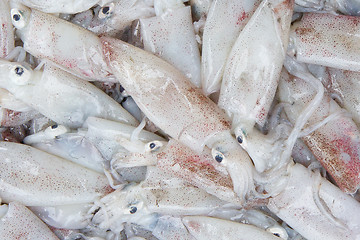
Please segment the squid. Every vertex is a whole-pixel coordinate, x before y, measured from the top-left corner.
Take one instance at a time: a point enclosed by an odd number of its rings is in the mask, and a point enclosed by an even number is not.
[[[201,90],[192,85],[188,79],[178,70],[163,60],[153,55],[119,40],[103,37],[101,40],[103,44],[103,50],[108,63],[114,74],[142,111],[152,122],[170,136],[199,153],[201,153],[206,144],[212,151],[213,159],[219,163],[225,166],[231,177],[233,182],[235,192],[244,200],[253,187],[252,182],[252,172],[253,166],[249,157],[240,147],[230,132],[230,124],[229,120],[222,110],[213,102],[201,93]]]
[[[236,137],[240,143],[244,140],[244,136],[250,135],[255,123],[261,126],[265,124],[266,118],[272,102],[274,98],[286,52],[290,28],[291,18],[293,10],[293,1],[289,0],[281,1],[266,0],[261,3],[252,16],[240,34],[232,48],[225,67],[218,104],[232,119],[232,123]],[[265,33],[266,38],[259,37]]]
[[[227,59],[236,40],[241,32],[260,3],[260,1],[256,0],[236,1],[238,0],[214,0],[211,4],[207,16],[204,29],[202,47],[201,69],[202,77],[201,81],[204,94],[208,96],[213,93],[220,91],[221,81]]]
[[[11,202],[7,205],[1,205],[0,230],[0,239],[38,239],[59,240],[53,232],[34,214],[31,211],[21,204],[16,202]]]
[[[122,108],[119,104],[93,85],[66,72],[56,67],[47,64],[44,70],[33,70],[26,65],[14,62],[9,62],[4,60],[0,60],[1,77],[0,82],[0,86],[10,92],[16,98],[26,103],[42,114],[56,122],[71,128],[81,127],[82,125],[89,116],[97,116],[111,119],[135,125],[137,121],[132,115]]]
[[[36,57],[42,59],[46,59],[54,63],[65,70],[82,78],[92,81],[114,81],[112,74],[105,61],[101,49],[101,44],[99,38],[88,30],[52,15],[33,9],[28,8],[22,5],[11,8],[11,19],[13,24],[16,29],[16,33],[24,43],[23,49]]]

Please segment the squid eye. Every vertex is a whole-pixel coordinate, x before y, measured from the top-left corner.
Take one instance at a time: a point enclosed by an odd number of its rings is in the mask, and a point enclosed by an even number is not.
[[[13,70],[15,70],[16,75],[20,76],[24,73],[24,69],[21,67],[17,67]]]
[[[11,17],[13,25],[17,28],[20,29],[26,26],[26,20],[24,16],[24,12],[18,9],[14,8],[15,9],[11,9]]]
[[[69,129],[66,127],[62,125],[59,125],[55,124],[47,128],[44,132],[45,133],[47,137],[51,138],[55,138],[65,133],[69,132]]]
[[[137,207],[133,206],[131,207],[130,208],[130,212],[129,210],[130,214],[133,214],[137,212]]]
[[[164,144],[160,141],[155,141],[148,143],[146,146],[146,151],[154,152],[160,149],[163,145]]]
[[[111,3],[110,4],[101,8],[98,15],[99,18],[102,19],[109,17],[113,12],[114,8],[114,5],[115,4]]]
[[[236,129],[235,130],[236,140],[237,140],[239,144],[243,144],[245,140],[246,136],[246,133],[240,128]]]
[[[215,160],[220,163],[223,162],[223,161],[225,158],[224,154],[217,150],[213,149],[212,150],[212,155]]]
[[[13,67],[10,73],[10,79],[17,85],[25,85],[28,83],[31,78],[31,71],[24,67],[20,65],[17,65]]]
[[[282,239],[288,239],[288,235],[285,229],[284,229],[280,227],[269,227],[271,228],[267,228],[266,231],[267,231],[278,237]]]

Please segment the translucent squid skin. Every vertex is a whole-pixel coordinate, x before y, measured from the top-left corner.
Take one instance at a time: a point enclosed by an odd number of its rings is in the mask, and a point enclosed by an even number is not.
[[[151,141],[147,144],[154,144],[154,150],[139,152],[134,152],[117,159],[114,163],[115,166],[124,166],[128,167],[137,166],[155,166],[166,174],[177,177],[188,183],[200,188],[224,201],[230,202],[241,206],[241,199],[236,194],[233,189],[234,187],[230,176],[225,167],[215,161],[214,160],[209,148],[205,147],[201,154],[197,153],[177,140],[171,139],[166,143],[161,143],[157,141]]]
[[[102,54],[101,45],[99,38],[89,31],[81,27],[51,15],[32,9],[23,6],[11,9],[13,25],[17,28],[16,33],[24,43],[24,49],[31,54],[40,59],[47,59],[55,63],[62,68],[80,77],[88,80],[109,81],[113,80],[112,74],[107,65]]]
[[[185,144],[197,151],[201,152],[207,140],[218,133],[229,130],[230,124],[228,119],[222,110],[217,107],[211,100],[203,95],[200,90],[190,83],[190,81],[178,70],[163,60],[153,55],[119,40],[110,38],[103,37],[101,40],[103,44],[106,57],[113,72],[126,90],[133,98],[139,107],[150,120],[173,138],[181,141]]]
[[[302,17],[301,21],[292,26],[292,40],[294,44],[294,48],[293,50],[297,60],[303,62],[354,71],[360,71],[360,60],[359,35],[360,31],[359,24],[360,22],[358,17],[339,15],[312,13],[307,13]]]
[[[85,121],[90,116],[96,116],[127,123],[135,126],[138,121],[119,104],[90,83],[56,67],[47,64],[44,70],[33,71],[26,66],[18,63],[8,62],[4,60],[0,60],[0,68],[2,71],[0,77],[0,86],[4,88],[14,95],[14,97],[26,103],[47,117],[60,124],[73,128],[81,127]]]
[[[186,183],[175,177],[165,174],[153,167],[148,172],[147,179],[139,184],[125,185],[123,189],[118,189],[104,197],[100,200],[101,204],[99,205],[100,209],[94,216],[92,221],[97,224],[102,228],[121,229],[124,223],[135,223],[151,230],[156,222],[159,214],[171,215],[175,216],[188,215],[208,214],[212,211],[225,205],[227,202],[221,200],[214,196],[207,193],[203,190]]]
[[[288,178],[288,182],[285,188],[280,194],[269,199],[268,208],[279,217],[306,238],[310,240],[323,239],[329,239],[333,240],[342,239],[360,239],[360,230],[357,225],[360,221],[360,203],[350,196],[344,193],[338,188],[322,177],[318,173],[314,173],[300,164],[296,164],[289,167]]]
[[[15,45],[14,36],[14,32],[13,27],[11,23],[10,8],[9,2],[8,0],[4,0],[0,2],[0,58],[4,58],[14,49]]]
[[[334,94],[339,95],[342,106],[352,114],[352,118],[359,128],[360,126],[360,97],[359,93],[360,89],[360,73],[358,72],[344,70],[331,68],[327,68],[327,73],[330,79],[329,80],[330,87],[329,91]]]
[[[200,55],[195,36],[194,27],[192,22],[191,11],[191,7],[181,7],[176,9],[172,9],[162,15],[150,18],[142,19],[140,20],[141,28],[141,33],[144,44],[144,49],[154,53],[161,58],[165,60],[177,68],[186,76],[187,76],[196,87],[200,87]]]
[[[308,135],[302,138],[315,156],[330,174],[333,178],[338,186],[344,191],[348,193],[354,193],[360,187],[360,133],[356,125],[350,117],[341,115],[329,121]],[[307,84],[304,80],[290,76],[287,72],[283,72],[281,78],[279,86],[279,96],[281,101],[292,104],[285,107],[285,111],[290,121],[294,122],[303,108],[313,97],[315,92],[311,85]],[[307,127],[317,124],[331,114],[339,113],[341,109],[335,101],[325,94],[319,106],[310,118],[306,126]]]
[[[16,202],[9,203],[7,211],[5,215],[0,217],[0,239],[39,239],[56,240],[60,239],[49,229],[47,225],[43,222],[34,214],[31,211],[21,204]]]
[[[3,127],[13,127],[18,126],[27,122],[37,116],[41,114],[35,110],[32,110],[24,112],[15,111],[5,108],[1,107],[0,110],[0,126]]]
[[[231,49],[239,34],[246,24],[260,2],[259,0],[248,0],[244,1],[232,0],[214,0],[211,4],[206,20],[203,36],[201,66],[202,76],[201,83],[204,94],[209,95],[220,90],[221,82],[226,61]]]
[[[0,183],[0,196],[4,202],[17,201],[27,206],[52,206],[94,202],[96,198],[107,194],[112,191],[105,176],[76,164],[26,145],[8,142],[0,142],[0,155],[2,159],[1,164],[0,178],[2,179]]]
[[[156,152],[157,163],[157,167],[167,173],[178,177],[216,196],[220,199],[237,204],[241,204],[241,201],[236,194],[233,189],[232,179],[224,167],[214,161],[210,150],[206,147],[201,154],[198,154],[177,141],[171,139],[164,148]]]
[[[203,216],[187,216],[182,219],[188,231],[189,230],[190,234],[194,236],[196,240],[227,240],[231,239],[244,240],[252,239],[273,240],[277,240],[282,239],[262,229],[249,224],[240,223],[226,220]]]
[[[293,6],[293,0],[267,0],[262,2],[251,17],[234,44],[225,65],[223,79],[218,104],[224,110],[232,117],[236,135],[240,135],[237,131],[241,130],[246,134],[250,132],[256,123],[263,126],[275,94],[287,47]]]
[[[65,13],[72,14],[85,11],[97,4],[101,4],[104,2],[108,2],[111,0],[55,0],[15,0],[17,1],[31,8],[32,8],[48,13]]]
[[[132,97],[144,114],[158,127],[175,139],[199,153],[204,149],[205,145],[212,149],[214,159],[224,165],[231,176],[234,186],[234,190],[243,200],[248,192],[252,189],[252,163],[246,152],[239,147],[238,143],[230,133],[230,124],[229,120],[223,111],[197,88],[179,71],[163,60],[149,53],[116,39],[102,37],[103,49],[108,63],[114,74]]]

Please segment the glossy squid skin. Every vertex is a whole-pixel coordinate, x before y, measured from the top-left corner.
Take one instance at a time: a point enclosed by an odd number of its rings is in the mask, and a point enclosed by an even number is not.
[[[182,72],[196,87],[200,87],[200,55],[195,36],[194,28],[191,16],[191,7],[181,7],[176,9],[172,9],[162,15],[150,18],[140,19],[141,29],[141,33],[144,44],[144,49],[154,53],[174,66]]]
[[[327,68],[326,71],[328,78],[325,84],[329,87],[328,91],[333,94],[337,95],[340,99],[340,103],[346,110],[350,112],[355,123],[360,127],[360,97],[359,93],[360,89],[360,73],[358,72],[344,70],[331,68]]]
[[[241,240],[254,239],[273,240],[277,240],[281,239],[272,234],[254,226],[249,224],[240,223],[226,220],[203,216],[187,216],[182,219],[185,225],[189,231],[195,238],[197,240],[223,240],[234,239]]]
[[[178,177],[195,186],[199,187],[225,201],[231,202],[239,205],[241,201],[233,190],[233,184],[230,176],[224,167],[214,161],[211,154],[211,152],[207,147],[200,155],[177,141],[171,139],[164,148],[155,154],[157,161],[157,167],[167,173]]]
[[[19,2],[31,8],[32,8],[48,13],[65,13],[72,14],[85,11],[97,4],[103,4],[104,2],[108,2],[112,0],[77,0],[16,0]]]
[[[345,116],[341,116],[328,122],[308,135],[302,138],[315,156],[327,170],[341,189],[348,193],[354,193],[360,187],[360,133],[356,125],[351,118]],[[285,107],[285,111],[290,121],[294,122],[303,108],[311,101],[315,93],[314,89],[308,84],[304,80],[290,76],[287,72],[282,72],[281,81],[279,88],[279,96],[281,101],[292,104]],[[332,100],[329,96],[325,95],[317,109],[310,118],[306,127],[313,125],[321,121],[330,115],[340,111],[341,109],[334,100]]]
[[[50,64],[46,64],[44,71],[32,71],[25,65],[17,63],[0,60],[0,68],[2,71],[0,81],[0,86],[4,88],[14,95],[14,97],[26,103],[47,117],[58,123],[73,128],[81,127],[82,125],[89,116],[96,116],[123,122],[133,125],[137,125],[137,120],[133,117],[114,100],[87,81],[80,79],[61,69]]]
[[[360,219],[359,220],[360,204],[350,196],[344,193],[339,189],[328,181],[320,176],[319,173],[314,173],[299,164],[295,164],[289,168],[287,185],[283,191],[278,195],[271,198],[267,206],[274,213],[307,239],[311,240],[322,239],[330,239],[334,240],[341,239],[359,239],[360,233],[358,226]]]
[[[9,2],[8,0],[4,0],[0,2],[0,58],[4,58],[13,50],[15,46],[14,35],[14,31],[11,23],[10,8]]]
[[[292,26],[292,40],[294,44],[294,48],[296,59],[302,62],[314,64],[354,71],[360,71],[359,57],[360,55],[359,44],[360,22],[358,17],[339,15],[316,13],[307,13],[302,17],[301,21]]]
[[[4,216],[0,218],[0,239],[17,239],[21,240],[30,239],[40,239],[55,240],[59,240],[54,233],[50,230],[46,224],[45,224],[34,214],[31,211],[21,204],[16,202],[11,202],[8,206],[8,210]]]
[[[113,72],[120,82],[129,93],[142,111],[152,122],[166,133],[198,153],[202,152],[205,146],[211,148],[213,159],[225,166],[232,179],[234,187],[234,191],[244,200],[253,187],[252,171],[253,167],[251,160],[244,150],[241,149],[235,139],[230,132],[230,124],[229,120],[223,111],[213,102],[202,93],[201,90],[192,85],[188,79],[179,71],[163,60],[149,53],[116,39],[102,37],[103,49],[109,65]]]
[[[166,62],[153,55],[119,40],[103,37],[101,40],[103,44],[106,57],[112,70],[126,90],[130,93],[139,107],[152,122],[168,134],[175,139],[179,140],[196,151],[201,152],[206,143],[206,141],[218,133],[229,130],[230,124],[223,111],[218,108],[215,103],[203,95],[199,89],[192,85],[189,81],[183,74]]]
[[[276,91],[280,74],[284,60],[286,48],[288,41],[293,5],[293,0],[267,0],[262,2],[251,17],[235,42],[230,53],[225,66],[218,105],[228,113],[232,118],[235,129],[235,135],[239,135],[238,131],[244,132],[245,134],[250,133],[256,123],[263,127]]]
[[[101,48],[101,42],[97,36],[81,27],[59,18],[39,11],[22,6],[18,8],[13,8],[12,18],[19,10],[22,14],[19,21],[13,20],[13,24],[17,29],[16,33],[24,43],[24,49],[28,52],[36,57],[49,60],[66,70],[80,77],[88,80],[109,81],[114,80],[112,76],[111,71],[104,60]]]
[[[232,47],[242,29],[243,29],[256,9],[260,2],[259,0],[248,0],[244,1],[232,0],[213,0],[207,14],[206,21],[203,34],[201,66],[202,76],[202,88],[205,95],[209,95],[220,90],[221,82],[226,62]]]
[[[0,186],[0,196],[4,202],[17,201],[27,206],[51,206],[81,203],[91,203],[98,197],[105,195],[112,191],[105,176],[76,164],[26,145],[8,142],[0,142],[1,169],[0,176],[2,180]]]

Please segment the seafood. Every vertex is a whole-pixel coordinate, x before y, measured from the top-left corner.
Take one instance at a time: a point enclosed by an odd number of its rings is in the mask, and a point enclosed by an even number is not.
[[[214,0],[212,3],[208,13],[204,29],[203,40],[201,69],[202,73],[202,89],[205,95],[209,95],[220,90],[221,82],[226,61],[230,53],[231,49],[239,34],[246,24],[260,2],[259,0],[235,1],[237,0]]]
[[[155,17],[143,19],[140,20],[141,28],[141,34],[143,38],[144,48],[146,50],[154,53],[161,58],[165,60],[180,70],[185,76],[189,78],[196,87],[200,87],[200,55],[195,36],[194,27],[192,23],[190,7],[182,7],[174,9],[170,9],[161,15]]]
[[[14,33],[13,28],[11,22],[10,10],[10,6],[9,1],[5,0],[4,0],[0,2],[0,24],[1,28],[0,29],[0,58],[5,58],[15,47]]]
[[[289,179],[286,188],[279,195],[272,197],[267,205],[269,209],[295,229],[303,236],[308,239],[317,239],[321,238],[332,239],[358,239],[360,235],[359,222],[359,218],[360,204],[353,198],[345,194],[339,189],[324,179],[317,173],[313,173],[300,164],[296,164],[289,169]]]
[[[63,124],[71,128],[80,128],[88,116],[97,116],[111,119],[135,125],[138,121],[126,111],[115,101],[91,84],[68,73],[54,66],[46,65],[44,71],[38,70],[32,70],[25,65],[17,63],[0,60],[1,75],[0,86],[14,95],[14,97],[26,103],[44,115],[58,123]]]
[[[331,68],[327,68],[326,70],[327,76],[330,78],[324,83],[329,87],[329,92],[339,97],[340,105],[346,109],[351,114],[352,118],[357,125],[360,126],[360,97],[358,93],[360,81],[359,82],[360,73],[358,72],[349,71]]]
[[[214,240],[223,239],[221,240],[234,239],[244,240],[251,239],[277,240],[280,239],[271,233],[265,231],[252,225],[240,223],[208,217],[202,216],[187,216],[183,218],[184,224],[193,236],[198,240]]]
[[[0,208],[0,223],[13,226],[3,239],[16,239],[37,234],[34,239],[58,239],[42,223],[33,229],[29,224],[40,221],[33,214],[30,221],[19,215],[29,216],[29,210],[39,218],[62,240],[115,240],[130,239],[137,240],[254,239],[360,239],[360,207],[359,198],[360,170],[360,147],[357,76],[357,40],[359,5],[355,0],[247,0],[242,2],[226,0],[93,0],[85,1],[3,0],[0,4],[0,167],[0,200],[5,203]],[[19,212],[15,219],[8,220],[15,205]]]
[[[103,37],[101,40],[103,44],[103,49],[110,67],[115,75],[126,90],[132,97],[142,111],[150,120],[173,138],[196,151],[201,152],[206,144],[212,151],[213,159],[221,164],[225,165],[232,179],[235,191],[243,200],[252,188],[252,174],[253,166],[248,156],[238,145],[236,141],[230,134],[229,123],[228,119],[222,111],[208,98],[203,95],[200,90],[191,84],[182,73],[164,61],[142,50],[116,39]],[[173,119],[176,119],[176,126],[173,125]]]
[[[50,206],[87,203],[93,202],[96,198],[111,192],[108,182],[105,176],[58,157],[22,144],[7,142],[0,142],[0,150],[2,158],[1,165],[1,176],[0,194],[3,201],[8,202],[16,201],[27,206]]]
[[[129,222],[136,223],[150,230],[155,226],[158,214],[181,215],[189,215],[206,214],[215,209],[224,206],[226,203],[200,189],[185,183],[180,179],[168,176],[153,167],[149,168],[146,180],[137,185],[129,185],[117,190],[101,199],[99,204],[97,204],[100,208],[94,216],[92,221],[99,224],[100,228],[110,228],[117,233],[122,230],[124,222]],[[163,177],[159,179],[159,173]]]
[[[139,0],[116,0],[106,4],[99,10],[98,17],[102,20],[103,24],[104,24],[112,29],[120,30],[124,30],[127,26],[131,25],[132,21],[136,20],[136,19],[153,17],[155,14],[153,6],[153,1]]]
[[[28,52],[36,57],[43,59],[48,59],[64,69],[80,77],[88,80],[111,81],[112,77],[111,70],[108,68],[101,51],[101,43],[97,36],[81,27],[56,17],[21,5],[16,8],[11,8],[11,16],[12,22],[16,29],[16,33],[24,43],[23,48]],[[57,50],[62,48],[62,52]]]
[[[81,134],[71,133],[69,129],[62,125],[52,125],[44,130],[28,136],[24,138],[23,142],[28,145],[30,145],[38,149],[63,158],[103,174],[105,160],[97,148]]]
[[[312,13],[305,13],[301,20],[292,26],[291,41],[293,45],[290,47],[289,51],[292,55],[296,56],[296,60],[307,63],[320,65],[352,71],[360,71],[358,46],[356,45],[359,41],[358,36],[359,28],[358,30],[359,19],[358,17],[339,15]],[[327,29],[327,31],[323,31],[323,29]]]
[[[16,1],[21,3],[31,8],[32,8],[48,13],[75,13],[84,11],[88,9],[97,4],[98,4],[102,5],[112,0],[80,0],[82,1],[76,0],[41,0],[16,0]]]
[[[228,58],[225,68],[218,105],[227,112],[232,119],[232,124],[237,137],[244,135],[250,134],[255,124],[264,125],[272,100],[274,97],[285,55],[292,13],[292,9],[293,1],[288,0],[282,1],[276,1],[268,0],[262,2],[256,10],[251,18],[240,34],[235,43]],[[258,37],[266,33],[266,39]]]
[[[325,95],[319,102],[318,106],[308,121],[306,127],[310,129],[315,126],[315,130],[312,131],[307,135],[302,138],[316,157],[334,179],[338,186],[344,191],[350,193],[354,193],[360,186],[360,133],[356,125],[351,118],[341,114],[341,109],[336,102],[329,97]],[[299,78],[292,77],[285,72],[282,72],[281,82],[279,86],[279,96],[281,101],[292,104],[291,106],[285,106],[285,111],[290,121],[294,123],[301,111],[310,101],[315,95],[312,86],[305,81]]]
[[[16,202],[10,202],[8,206],[1,205],[1,210],[0,239],[41,239],[58,240],[55,234],[39,219],[28,209],[24,206]]]

